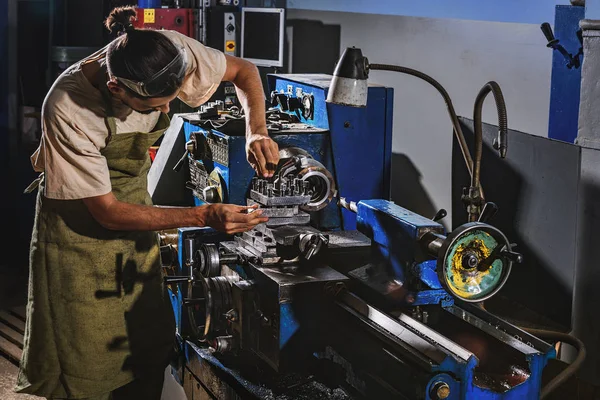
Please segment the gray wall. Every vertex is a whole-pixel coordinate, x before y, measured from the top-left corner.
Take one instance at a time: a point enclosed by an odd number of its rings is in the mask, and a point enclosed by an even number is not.
[[[317,20],[330,24],[341,24],[341,47],[353,46],[360,47],[372,63],[399,64],[422,71],[439,81],[449,91],[458,115],[472,118],[474,100],[481,87],[492,79],[500,84],[507,104],[509,128],[547,137],[552,51],[545,47],[546,42],[537,24],[525,24],[426,18],[318,11],[288,10],[288,18]],[[445,223],[450,227],[451,215],[451,138],[452,127],[443,101],[436,90],[416,78],[390,72],[372,72],[370,77],[373,82],[393,87],[395,94],[393,151],[397,154],[394,160],[409,165],[414,164],[426,192],[418,198],[431,198],[434,208],[446,208],[450,214]],[[493,100],[487,100],[484,109],[484,122],[497,124]],[[410,203],[411,192],[405,193],[396,189],[394,199],[399,204]],[[392,179],[394,185],[401,185],[405,182],[414,182],[416,177],[397,174]]]

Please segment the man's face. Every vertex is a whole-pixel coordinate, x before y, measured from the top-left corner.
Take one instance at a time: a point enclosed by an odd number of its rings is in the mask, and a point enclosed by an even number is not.
[[[170,96],[147,98],[141,98],[132,96],[124,89],[114,82],[110,82],[108,82],[108,87],[111,93],[130,108],[140,113],[149,114],[156,111],[160,111],[164,113],[168,113],[170,109],[169,104],[176,98],[179,93],[179,90]]]

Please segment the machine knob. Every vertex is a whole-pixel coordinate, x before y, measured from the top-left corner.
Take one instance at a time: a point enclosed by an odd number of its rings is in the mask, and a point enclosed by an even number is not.
[[[325,236],[321,234],[312,233],[304,235],[300,238],[299,248],[300,246],[301,257],[306,260],[309,260],[319,253],[322,247],[328,245],[328,240]]]
[[[440,381],[440,382],[435,383],[432,387],[430,394],[431,398],[437,400],[442,400],[447,399],[450,395],[450,388],[448,384]]]
[[[222,201],[221,200],[217,186],[208,186],[204,188],[203,187],[202,194],[203,192],[204,201],[211,204],[214,203],[219,203]]]
[[[309,120],[314,118],[314,96],[311,94],[304,94],[302,97],[302,115],[305,119]]]
[[[227,25],[226,30],[230,33],[234,31],[235,29],[235,28],[231,23]]]
[[[447,215],[447,211],[444,209],[440,209],[435,215],[432,219],[435,223],[436,222],[446,217]]]

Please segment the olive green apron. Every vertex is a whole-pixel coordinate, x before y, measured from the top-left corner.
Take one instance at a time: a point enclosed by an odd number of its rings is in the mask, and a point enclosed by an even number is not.
[[[175,332],[173,312],[164,287],[157,234],[153,232],[126,232],[105,229],[94,219],[81,200],[56,200],[45,198],[41,188],[37,195],[36,213],[30,253],[30,275],[24,348],[16,391],[46,397],[81,399],[101,395],[124,385],[137,378],[167,367],[174,348]],[[107,160],[113,192],[118,200],[129,203],[151,205],[152,201],[147,189],[147,176],[151,163],[148,151],[169,126],[169,117],[162,113],[153,133],[134,132],[117,134],[111,106],[106,120],[110,135],[102,154]]]

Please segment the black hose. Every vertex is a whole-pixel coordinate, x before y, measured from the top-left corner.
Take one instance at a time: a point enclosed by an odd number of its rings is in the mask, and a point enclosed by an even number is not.
[[[449,95],[441,84],[431,77],[419,71],[402,66],[383,64],[369,64],[369,70],[380,70],[393,71],[411,75],[419,78],[427,82],[436,88],[442,96],[446,104],[454,130],[454,132],[458,140],[464,160],[470,175],[472,176],[473,172],[473,161],[470,154],[456,113]]]
[[[507,147],[507,134],[508,130],[506,106],[500,86],[495,81],[490,81],[483,86],[478,95],[475,101],[473,121],[474,119],[475,149],[475,157],[472,177],[471,182],[471,186],[476,187],[480,185],[480,173],[483,143],[482,132],[483,127],[482,116],[482,111],[484,102],[488,94],[492,92],[496,104],[498,119],[499,135],[497,143],[501,158],[505,158]]]
[[[577,356],[573,362],[563,371],[555,377],[541,389],[540,399],[544,399],[557,388],[563,384],[579,370],[586,357],[586,350],[585,346],[581,340],[567,333],[545,330],[540,329],[524,328],[522,327],[521,329],[541,339],[558,341],[559,342],[567,343],[575,347],[578,352]]]

